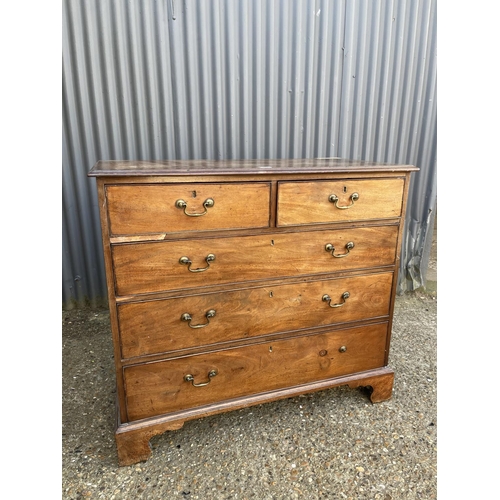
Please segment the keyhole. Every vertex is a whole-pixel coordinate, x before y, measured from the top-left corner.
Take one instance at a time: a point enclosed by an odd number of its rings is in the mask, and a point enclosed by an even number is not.
[[[347,192],[347,188],[345,185],[343,188],[343,192],[346,193]]]
[[[269,347],[269,352],[273,352],[272,346]]]
[[[273,297],[273,293],[272,290],[269,294],[269,297],[272,298]]]
[[[271,245],[274,246],[274,240],[271,240]]]
[[[195,198],[196,198],[197,194],[195,190],[193,191],[192,192],[192,197]]]

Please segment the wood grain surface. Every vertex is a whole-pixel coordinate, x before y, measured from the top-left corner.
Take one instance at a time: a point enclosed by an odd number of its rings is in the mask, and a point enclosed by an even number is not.
[[[242,396],[264,392],[348,374],[374,369],[383,366],[387,331],[386,323],[328,333],[312,335],[181,358],[126,367],[124,371],[127,411],[130,420],[135,420]],[[196,384],[210,383],[203,387],[195,387],[184,378],[188,374],[192,375]],[[208,373],[214,369],[218,374],[209,380]],[[345,352],[340,352],[340,348],[345,348]]]
[[[273,286],[265,286],[222,292],[135,303],[126,303],[118,306],[121,352],[124,359],[133,357],[159,353],[276,333],[369,319],[388,315],[393,272],[301,283],[296,283]],[[207,325],[193,329],[181,317],[188,312],[192,318],[192,326]],[[332,304],[343,304],[335,308],[321,299],[325,293],[332,298]],[[215,317],[207,319],[206,314],[210,309],[216,312]],[[350,294],[347,299],[341,298],[346,291]]]
[[[331,273],[341,270],[393,265],[396,257],[395,246],[398,226],[377,226],[340,230],[333,229],[296,233],[281,233],[230,238],[203,239],[115,245],[112,250],[117,295],[150,293],[165,290],[187,289],[218,284],[312,274]],[[347,253],[346,244],[353,241],[354,246],[345,257],[335,258],[324,248],[330,243],[335,247],[335,255]],[[179,258],[186,256],[192,261],[191,269],[207,269],[201,272],[190,272],[187,265],[179,264]],[[215,255],[215,260],[208,266],[206,259],[209,254]]]
[[[278,182],[278,193],[277,226],[334,222],[390,218],[401,216],[402,196],[404,185],[404,178],[394,179],[346,179],[335,181],[294,182]],[[329,201],[330,195],[335,195],[338,199],[337,205],[344,208],[337,208],[335,204]],[[352,193],[357,193],[359,197],[355,202],[351,198]]]
[[[255,176],[282,173],[286,174],[335,173],[350,173],[355,172],[366,173],[381,172],[414,171],[419,170],[415,166],[339,158],[306,158],[304,159],[237,159],[217,160],[203,159],[181,160],[158,160],[154,161],[142,160],[102,160],[97,162],[88,174],[92,177],[106,176],[110,178],[125,176],[131,178],[135,178],[143,176],[156,176],[161,177],[183,175],[187,180],[190,176],[201,175],[205,176],[234,175],[251,175]]]
[[[214,184],[192,183],[194,184],[128,185],[115,185],[107,186],[107,204],[111,235],[127,235],[181,231],[192,231],[237,228],[255,228],[268,227],[270,219],[270,183],[238,183]],[[186,202],[186,213],[175,205],[178,199]],[[203,204],[208,199],[212,199],[214,203],[213,207],[205,208]],[[191,216],[195,214],[201,214],[207,212],[202,216]]]

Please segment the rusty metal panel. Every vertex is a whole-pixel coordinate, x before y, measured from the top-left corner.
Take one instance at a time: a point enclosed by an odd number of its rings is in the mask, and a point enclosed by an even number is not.
[[[107,301],[95,181],[85,175],[99,159],[279,158],[340,156],[366,160],[413,163],[422,169],[413,179],[401,264],[400,291],[416,288],[421,283],[436,202],[436,1],[305,0],[301,1],[229,0],[116,0],[64,0],[63,7],[63,306],[98,305]]]

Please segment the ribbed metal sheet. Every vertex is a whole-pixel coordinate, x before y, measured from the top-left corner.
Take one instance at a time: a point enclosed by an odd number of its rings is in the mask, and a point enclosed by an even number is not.
[[[105,302],[106,292],[95,182],[85,176],[97,159],[279,158],[340,156],[349,158],[415,164],[422,169],[413,179],[402,258],[400,292],[421,285],[436,202],[436,0],[418,1],[351,1],[175,0],[66,0],[63,6],[63,306],[68,307],[87,304],[97,306]]]

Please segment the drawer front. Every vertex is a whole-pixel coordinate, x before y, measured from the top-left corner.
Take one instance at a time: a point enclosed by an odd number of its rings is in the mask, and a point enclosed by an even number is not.
[[[384,363],[387,332],[387,323],[266,343],[164,361],[132,366],[124,368],[127,411],[130,420],[136,420],[179,410],[201,406],[238,397],[279,389],[382,367]],[[193,381],[185,380],[186,375],[192,375]],[[206,385],[195,388],[192,383]],[[217,375],[209,377],[209,373],[214,371]]]
[[[388,315],[393,277],[393,272],[379,274],[256,288],[136,303],[118,305],[122,357],[126,358],[206,345],[262,335],[379,317]]]
[[[364,180],[349,179],[337,181],[292,182],[280,182],[278,186],[278,198],[277,225],[280,226],[335,222],[399,217],[401,215],[404,184],[404,179],[370,179]]]
[[[106,187],[107,206],[111,235],[126,235],[223,229],[268,227],[270,219],[270,183],[220,184],[201,184],[145,185],[111,185]],[[205,202],[212,199],[213,206]],[[185,207],[181,202],[185,202]]]
[[[116,291],[117,295],[139,294],[167,290],[185,289],[252,280],[258,280],[300,275],[330,273],[338,271],[394,264],[398,226],[382,226],[342,230],[325,230],[300,233],[284,233],[254,236],[155,242],[115,245],[112,249]]]

